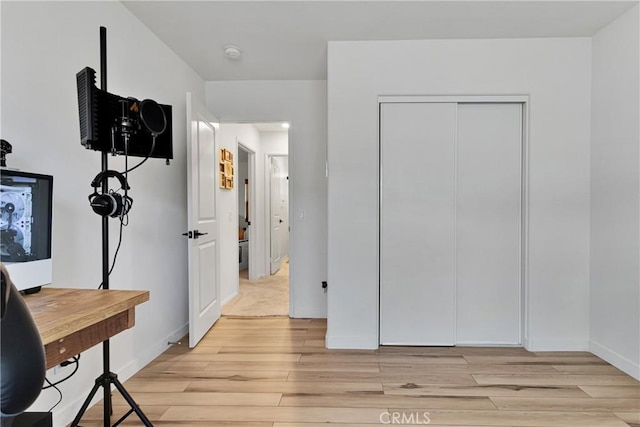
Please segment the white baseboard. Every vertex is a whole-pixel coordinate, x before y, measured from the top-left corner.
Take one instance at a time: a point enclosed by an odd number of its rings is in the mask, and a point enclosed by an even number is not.
[[[359,336],[332,336],[327,334],[325,340],[325,344],[328,349],[378,349],[379,345],[377,337],[373,337],[367,338]],[[454,345],[461,346],[479,346],[502,347],[521,347],[521,344],[492,342],[459,342]],[[557,343],[555,347],[561,347],[568,351],[574,349],[567,347],[566,341],[561,341],[565,344],[561,346]],[[585,342],[584,345],[580,350],[586,350],[588,346]],[[536,351],[543,351],[541,348]],[[398,345],[406,345],[404,344],[395,344]]]
[[[221,307],[223,307],[232,300],[238,295],[238,291],[237,290],[228,297],[224,299],[221,303]]]
[[[456,342],[455,346],[466,347],[522,347],[522,344],[509,342],[495,342],[491,341],[483,342],[474,341],[474,342],[468,341],[470,342]]]
[[[325,344],[328,349],[378,349],[379,345],[377,341],[377,337],[368,338],[359,336],[331,336],[327,334],[325,340]]]
[[[525,348],[529,351],[589,351],[589,342],[585,340],[557,339],[534,339],[530,338],[524,340]]]
[[[120,381],[123,382],[130,378],[139,371],[156,358],[171,346],[170,342],[176,342],[188,334],[188,322],[167,336],[159,343],[140,354],[138,354],[136,358],[118,370],[117,374]]]
[[[120,381],[124,382],[152,361],[166,350],[170,346],[168,343],[177,341],[184,337],[188,332],[188,324],[185,324],[161,340],[155,345],[136,355],[136,358],[132,360],[124,366],[118,369],[114,369]],[[64,426],[70,424],[88,395],[93,384],[87,389],[76,394],[78,397],[59,409],[54,411],[54,426]],[[102,399],[102,392],[99,391],[91,402],[90,407]]]
[[[614,351],[592,340],[590,343],[590,351],[597,356],[631,376],[640,381],[640,364],[635,363]]]

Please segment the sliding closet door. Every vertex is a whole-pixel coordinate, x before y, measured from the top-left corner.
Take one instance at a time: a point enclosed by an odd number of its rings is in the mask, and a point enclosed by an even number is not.
[[[455,293],[454,279],[455,201],[454,193],[455,137],[455,103],[381,103],[380,119],[381,153],[381,196],[380,277],[381,281],[380,322],[380,338],[382,344],[428,345],[454,345]]]
[[[457,198],[456,221],[457,284],[456,295],[456,343],[461,344],[520,344],[521,276],[520,272],[521,248],[521,183],[522,109],[521,104],[459,104],[457,126]]]

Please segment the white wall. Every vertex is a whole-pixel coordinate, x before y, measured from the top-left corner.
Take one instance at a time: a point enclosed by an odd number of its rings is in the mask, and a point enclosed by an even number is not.
[[[524,343],[531,349],[588,349],[589,216],[590,64],[590,38],[565,39],[450,40],[383,42],[330,42],[328,53],[328,141],[329,175],[328,200],[328,259],[329,285],[327,346],[332,347],[354,347],[375,348],[378,344],[378,112],[377,97],[381,95],[530,95],[529,167],[528,324]]]
[[[321,288],[321,282],[327,278],[326,213],[327,184],[325,175],[327,126],[326,115],[326,81],[221,81],[206,83],[207,107],[223,122],[269,122],[288,121],[291,126],[289,132],[290,198],[295,219],[291,220],[290,279],[292,297],[290,314],[294,317],[326,317],[326,296]],[[298,220],[298,212],[305,210],[305,220]]]
[[[640,7],[637,6],[593,36],[592,74],[591,214],[591,297],[590,325],[591,351],[640,380],[640,179],[639,154],[640,126],[639,19]]]
[[[1,137],[13,143],[14,151],[8,158],[9,166],[54,175],[53,276],[55,286],[96,288],[101,280],[101,219],[90,210],[87,197],[90,192],[89,183],[100,170],[100,153],[83,149],[80,143],[75,74],[87,65],[99,71],[99,25],[108,28],[108,90],[118,94],[152,99],[173,105],[174,162],[168,168],[162,160],[150,160],[130,175],[131,195],[134,199],[129,226],[125,228],[118,261],[111,277],[111,287],[115,289],[141,289],[150,291],[150,301],[138,307],[135,327],[112,339],[112,369],[123,381],[167,348],[167,341],[181,338],[187,332],[187,245],[181,234],[187,227],[186,204],[186,164],[185,91],[204,98],[204,81],[118,2],[2,2]],[[79,372],[70,380],[62,384],[63,401],[54,411],[54,425],[64,425],[71,420],[101,371],[101,346],[82,354]],[[58,399],[55,390],[43,391],[33,410],[48,410]],[[111,251],[115,250],[118,234],[117,221],[111,221]],[[110,166],[122,170],[122,159],[110,159]],[[59,379],[68,373],[69,367],[57,376],[47,373],[50,379]]]
[[[263,150],[266,154],[270,154],[274,155],[277,154],[288,155],[288,132],[286,131],[277,132],[271,131],[260,131],[260,143]]]

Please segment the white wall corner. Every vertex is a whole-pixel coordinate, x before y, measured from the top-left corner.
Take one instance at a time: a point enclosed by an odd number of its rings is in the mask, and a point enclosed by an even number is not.
[[[603,345],[591,340],[589,344],[589,351],[609,363],[636,379],[640,381],[640,361],[632,361]]]

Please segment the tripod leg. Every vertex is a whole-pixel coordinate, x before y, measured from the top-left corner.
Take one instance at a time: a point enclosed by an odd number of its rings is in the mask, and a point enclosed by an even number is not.
[[[78,413],[70,425],[72,427],[76,427],[80,421],[82,417],[86,411],[92,399],[96,393],[98,389],[102,384],[103,380],[102,376],[96,379],[94,386],[87,397]]]
[[[111,387],[110,386],[111,380],[108,376],[104,376],[102,385],[103,389],[103,427],[110,427],[110,419],[112,412]]]
[[[153,425],[150,421],[142,411],[141,409],[129,394],[124,387],[120,382],[115,375],[111,377],[111,381],[115,386],[130,406],[132,410],[136,413],[145,426],[149,427],[153,427]]]

